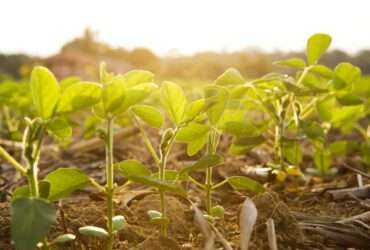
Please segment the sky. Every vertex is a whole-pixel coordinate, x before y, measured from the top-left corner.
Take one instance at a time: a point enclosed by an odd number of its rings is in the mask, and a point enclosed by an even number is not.
[[[316,32],[329,33],[333,38],[332,47],[342,49],[352,53],[370,47],[370,1],[366,0],[253,0],[107,0],[103,1],[93,0],[1,0],[0,5],[0,53],[26,53],[35,55],[46,56],[56,53],[64,43],[82,34],[84,29],[88,27],[97,32],[98,39],[114,46],[119,46],[130,49],[137,47],[146,47],[161,55],[176,50],[186,55],[206,50],[221,51],[234,51],[247,48],[257,48],[267,51],[281,50],[292,51],[304,49],[307,37]]]

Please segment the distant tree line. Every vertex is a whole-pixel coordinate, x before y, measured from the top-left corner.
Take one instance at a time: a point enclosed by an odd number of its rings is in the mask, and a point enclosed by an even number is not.
[[[160,77],[167,78],[196,79],[200,79],[204,80],[213,79],[222,73],[229,67],[234,67],[240,70],[246,77],[257,77],[265,74],[275,69],[272,63],[275,61],[290,57],[304,57],[304,52],[278,52],[268,53],[257,50],[244,50],[236,52],[204,52],[195,54],[190,56],[176,55],[161,57],[157,55],[147,48],[137,48],[132,50],[128,50],[123,48],[114,48],[108,44],[101,42],[96,39],[95,35],[90,29],[86,29],[84,35],[73,40],[65,44],[58,54],[78,52],[79,55],[85,55],[92,59],[94,64],[98,65],[97,61],[103,58],[111,59],[116,62],[126,62],[134,68],[139,68],[151,70]],[[321,62],[329,66],[334,67],[340,62],[347,61],[359,66],[362,70],[363,74],[370,74],[370,50],[363,50],[353,55],[340,50],[333,50],[324,56]],[[37,63],[41,63],[48,59],[36,58],[28,55],[18,54],[10,55],[0,54],[0,75],[16,78],[22,77],[22,66]]]

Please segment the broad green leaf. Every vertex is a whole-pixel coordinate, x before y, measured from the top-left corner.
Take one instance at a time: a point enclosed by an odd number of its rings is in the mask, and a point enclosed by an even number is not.
[[[303,131],[307,136],[308,138],[313,139],[320,139],[324,137],[324,131],[320,125],[320,124],[314,121],[303,121],[305,122],[301,122],[301,127]]]
[[[58,169],[48,174],[44,179],[50,183],[50,190],[48,198],[51,201],[55,201],[59,199],[67,196],[73,192],[84,187],[85,186],[90,183],[90,178],[84,173],[80,169],[74,168],[58,168]]]
[[[229,94],[226,88],[219,86],[209,86],[205,88],[206,104],[210,106],[210,107],[207,111],[207,115],[210,122],[214,125],[216,125],[222,116],[225,110],[228,101],[229,95]]]
[[[351,153],[359,147],[358,143],[356,142],[347,141],[343,140],[338,140],[340,141],[336,141],[331,144],[330,143],[329,149],[332,156],[337,156],[341,155],[344,156]]]
[[[263,143],[266,139],[261,135],[257,135],[259,136],[250,136],[238,137],[234,140],[233,144],[240,146],[256,146]]]
[[[196,171],[203,170],[208,168],[217,166],[221,164],[223,164],[224,160],[221,156],[214,154],[211,155],[207,155],[201,158],[193,164],[184,168],[179,172],[182,173],[190,173],[194,171]]]
[[[60,86],[61,92],[62,94],[64,90],[69,87],[80,82],[81,82],[80,78],[75,76],[70,76],[72,77],[68,77],[60,81]]]
[[[179,125],[183,118],[187,101],[184,93],[181,87],[173,82],[168,82],[168,81],[163,83],[160,89],[161,101],[163,105],[168,113],[171,120],[173,122],[177,125]]]
[[[102,90],[101,86],[99,84],[91,82],[80,82],[67,87],[62,93],[60,99],[57,105],[56,114],[63,114],[77,111],[92,106],[100,101]]]
[[[80,234],[87,236],[101,238],[107,238],[109,235],[107,231],[103,228],[98,227],[94,226],[83,226],[85,227],[81,227],[78,229]]]
[[[333,113],[336,107],[336,101],[335,97],[331,96],[328,96],[323,99],[319,100],[316,104],[316,108],[319,115],[321,119],[325,121],[329,121],[332,119]]]
[[[189,123],[188,126],[184,127],[180,129],[179,130],[176,136],[176,141],[180,142],[184,142],[186,143],[191,142],[203,136],[208,134],[209,130],[209,126],[203,124],[192,122],[193,123]]]
[[[337,109],[332,115],[332,123],[337,127],[341,127],[349,124],[353,124],[354,123],[364,115],[364,105],[359,105],[355,106],[344,106]]]
[[[72,128],[70,124],[69,124],[67,120],[59,117],[55,117],[57,118],[54,118],[47,123],[47,128],[49,132],[50,133],[60,139],[64,139],[72,136]]]
[[[164,119],[160,111],[157,109],[151,106],[145,105],[136,105],[132,107],[132,111],[142,120],[148,124],[153,127],[159,128],[163,125],[164,121]]]
[[[185,122],[191,121],[193,120],[203,112],[204,112],[207,106],[206,107],[206,102],[204,98],[191,102],[186,106],[185,113],[183,121],[187,121]]]
[[[288,142],[284,142],[283,145],[283,153],[288,162],[292,164],[298,165],[302,162],[303,154],[302,148],[300,142],[290,141]]]
[[[180,195],[185,195],[186,191],[179,185],[173,183],[169,181],[162,181],[157,179],[157,178],[150,176],[130,176],[129,179],[130,180],[134,182],[139,183],[153,187],[160,189],[158,190],[166,191],[179,194]]]
[[[341,89],[351,85],[357,81],[360,80],[361,76],[361,72],[360,68],[353,65],[349,63],[341,63],[336,66],[335,71],[335,76],[333,80],[333,84],[336,90],[337,89]]]
[[[208,134],[204,134],[204,135],[198,138],[187,143],[187,154],[188,156],[192,156],[199,152],[207,143],[208,141]]]
[[[262,192],[265,190],[263,186],[258,182],[253,180],[253,179],[243,176],[234,176],[226,178],[228,182],[233,188],[240,190],[246,190],[251,191],[257,193]]]
[[[113,80],[103,86],[102,93],[102,97],[103,109],[105,114],[112,113],[116,112],[123,104],[124,100],[126,96],[126,88],[124,84],[124,80],[120,77],[114,77]]]
[[[245,81],[239,71],[233,68],[229,68],[221,75],[215,80],[215,84],[218,85],[236,85],[245,83]]]
[[[330,79],[334,76],[334,72],[331,69],[324,65],[312,65],[311,67],[310,65],[309,71],[318,75],[325,78]]]
[[[114,168],[119,171],[122,175],[128,178],[129,178],[132,176],[149,176],[151,173],[142,163],[136,160],[124,160],[124,161],[114,164]]]
[[[30,90],[34,105],[39,116],[44,119],[48,119],[53,115],[55,107],[59,99],[60,95],[60,88],[56,79],[52,72],[46,68],[41,66],[36,66],[32,71],[31,75]]]
[[[331,160],[332,162],[330,151],[326,151],[325,149],[321,148],[316,148],[316,150],[314,154],[314,162],[316,167],[321,174],[325,174],[329,169],[331,166]]]
[[[155,83],[142,83],[128,89],[127,90],[126,96],[121,107],[114,113],[118,114],[122,113],[125,111],[130,107],[141,102],[154,92],[158,87]]]
[[[346,106],[352,106],[359,105],[363,103],[362,99],[358,96],[351,93],[346,93],[342,95],[340,95],[340,94],[336,96],[337,99],[340,104]]]
[[[14,191],[12,194],[12,200],[16,200],[17,198],[24,197],[30,197],[30,192],[29,185],[23,185],[14,190]],[[41,198],[47,199],[50,189],[50,183],[46,181],[39,181],[39,194]]]
[[[124,79],[126,87],[130,88],[143,83],[150,83],[154,81],[154,74],[148,71],[144,70],[131,70],[123,75],[122,78]]]
[[[283,66],[291,68],[300,69],[304,69],[306,65],[305,61],[303,59],[299,58],[291,58],[283,60],[279,61],[273,63],[280,66]]]
[[[11,203],[11,237],[17,250],[32,250],[36,249],[37,243],[43,240],[47,235],[52,225],[56,220],[56,210],[51,204],[46,201],[41,199],[33,198],[22,197],[15,200]]]
[[[220,206],[221,205],[217,205],[213,207],[212,207],[210,211],[210,215],[214,217],[220,218],[224,218],[224,215],[225,211],[224,207]]]
[[[316,64],[320,58],[326,51],[329,47],[330,45],[332,40],[330,36],[326,34],[320,33],[319,33],[312,35],[309,39],[308,38],[306,51],[308,63],[309,65]]]
[[[258,130],[251,122],[247,121],[233,121],[225,123],[225,124],[224,130],[225,132],[237,137],[250,136],[254,136],[258,135],[259,131]]]

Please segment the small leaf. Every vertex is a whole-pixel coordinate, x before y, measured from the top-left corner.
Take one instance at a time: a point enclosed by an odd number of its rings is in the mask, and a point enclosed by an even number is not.
[[[84,173],[80,169],[74,168],[58,168],[58,169],[48,174],[44,179],[50,183],[50,190],[48,200],[55,201],[63,197],[67,196],[71,193],[77,190],[82,188],[90,183],[90,178]]]
[[[215,154],[210,154],[212,155],[207,155],[201,158],[192,165],[186,167],[181,170],[180,173],[189,173],[194,171],[203,170],[208,168],[217,166],[223,163],[223,157],[220,156]]]
[[[126,227],[127,223],[127,222],[124,216],[120,215],[119,215],[112,217],[113,227],[113,231],[116,232],[120,231]]]
[[[243,137],[254,136],[258,135],[259,131],[258,130],[251,122],[245,121],[233,121],[225,123],[225,127],[224,130],[225,132],[237,137]]]
[[[311,67],[310,65],[309,71],[318,75],[325,78],[330,79],[334,76],[334,72],[331,69],[324,65],[312,65]]]
[[[68,138],[72,136],[72,128],[70,124],[69,124],[67,120],[59,117],[55,117],[57,118],[54,118],[47,123],[48,132],[60,139],[63,139]]]
[[[131,70],[123,75],[122,77],[125,82],[125,85],[130,88],[143,83],[150,83],[154,81],[154,74],[148,71],[144,70]]]
[[[239,71],[233,68],[229,68],[221,75],[215,80],[215,84],[218,85],[236,85],[245,83],[245,81]]]
[[[181,87],[176,84],[168,81],[163,83],[160,89],[161,97],[161,101],[163,105],[168,113],[171,120],[173,122],[177,125],[179,125],[183,118],[187,101],[184,93]]]
[[[316,64],[320,58],[326,51],[329,47],[331,43],[331,37],[326,34],[318,33],[313,35],[308,39],[307,44],[306,55],[307,53],[307,58],[309,65]]]
[[[78,230],[80,234],[87,236],[90,236],[100,238],[107,238],[109,236],[108,232],[104,229],[99,227],[93,226],[83,226],[85,227],[80,227]]]
[[[126,88],[124,84],[124,80],[120,77],[114,77],[113,80],[103,86],[102,93],[102,99],[103,109],[105,114],[112,113],[113,113],[120,109],[120,108],[123,104],[124,100],[126,96]]]
[[[325,174],[329,169],[331,166],[331,156],[330,151],[326,151],[325,149],[321,148],[317,148],[314,154],[314,162],[316,167],[319,171],[321,174]]]
[[[233,143],[238,146],[246,146],[250,147],[252,146],[256,146],[263,143],[266,139],[261,135],[257,135],[259,136],[247,136],[236,138],[234,142]]]
[[[216,125],[222,116],[225,110],[228,101],[229,95],[229,94],[226,88],[219,86],[212,85],[214,86],[209,86],[205,88],[206,104],[206,105],[210,107],[207,111],[207,115],[209,120],[211,124]]]
[[[187,143],[187,151],[186,151],[188,156],[192,156],[194,155],[204,148],[204,147],[207,143],[208,139],[208,135],[207,133],[203,135],[194,140],[191,141]]]
[[[323,99],[317,102],[316,104],[316,108],[319,115],[322,120],[327,121],[331,121],[333,114],[333,110],[335,109],[336,105],[336,101],[335,97],[331,96],[328,96]]]
[[[56,209],[49,203],[42,199],[22,197],[15,200],[11,203],[11,237],[14,242],[16,250],[32,250],[36,248],[37,243],[43,240],[47,235],[51,227],[56,221]]]
[[[193,141],[208,134],[209,130],[209,126],[203,124],[192,122],[193,123],[189,123],[187,126],[180,129],[179,130],[176,136],[176,141],[188,143]]]
[[[291,68],[300,69],[304,69],[306,65],[305,61],[303,59],[299,58],[291,58],[283,60],[279,61],[273,63],[280,66],[283,66]]]
[[[363,103],[362,99],[358,96],[351,93],[346,93],[343,95],[337,95],[336,97],[339,103],[344,106],[354,106],[363,104]]]
[[[176,181],[174,180],[183,181],[187,181],[188,179],[188,175],[185,173],[181,173],[175,170],[167,170],[166,168],[164,179],[167,181]],[[153,173],[151,176],[157,179],[159,179],[159,172],[155,172],[157,173]]]
[[[124,160],[124,161],[114,164],[114,168],[119,171],[122,175],[128,178],[129,178],[132,176],[147,176],[151,175],[151,172],[140,162],[136,160]]]
[[[36,66],[32,71],[31,75],[30,90],[34,105],[38,114],[41,118],[46,119],[50,118],[53,114],[56,105],[59,99],[60,93],[60,88],[58,83],[53,73],[46,68],[41,66]]]
[[[233,188],[242,190],[246,190],[251,191],[257,193],[262,192],[265,190],[263,186],[259,183],[247,177],[243,176],[230,176],[232,177],[228,177],[227,181]]]
[[[288,142],[284,142],[283,145],[283,153],[288,162],[292,164],[298,165],[302,162],[303,156],[303,151],[300,143],[299,143],[295,141],[290,141]]]
[[[202,98],[195,101],[191,102],[186,106],[185,113],[183,121],[184,121],[188,122],[193,120],[203,112],[207,108],[205,99]]]
[[[164,119],[162,115],[159,110],[151,106],[145,105],[136,105],[132,107],[132,111],[141,119],[148,124],[153,127],[159,128],[163,125],[164,121]]]
[[[134,182],[139,183],[153,187],[155,187],[159,189],[159,190],[166,191],[179,194],[180,195],[185,195],[186,191],[180,186],[168,181],[161,181],[156,178],[149,176],[130,176],[129,179],[130,180]]]
[[[333,80],[333,84],[336,90],[337,89],[342,89],[348,86],[349,86],[361,79],[361,69],[349,63],[341,63],[336,66],[335,71],[335,76]]]
[[[54,244],[62,244],[72,241],[76,239],[76,236],[73,234],[64,234],[60,235],[54,239],[51,243]]]

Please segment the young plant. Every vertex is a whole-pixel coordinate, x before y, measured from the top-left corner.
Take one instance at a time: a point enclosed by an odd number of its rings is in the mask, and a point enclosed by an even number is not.
[[[46,68],[39,66],[34,68],[31,75],[30,90],[34,106],[37,114],[34,119],[26,118],[27,125],[23,135],[22,152],[23,164],[19,163],[2,148],[0,146],[0,155],[10,163],[19,173],[27,178],[28,185],[20,187],[14,191],[11,204],[11,236],[16,249],[33,249],[38,245],[47,250],[53,244],[59,244],[63,238],[63,243],[74,238],[65,235],[59,237],[51,242],[48,242],[45,238],[51,226],[56,221],[56,210],[51,203],[88,184],[91,180],[78,169],[70,168],[64,168],[56,170],[48,174],[43,181],[39,181],[38,174],[38,166],[43,140],[47,133],[59,138],[64,138],[70,136],[72,131],[71,127],[65,118],[67,114],[92,106],[99,101],[101,90],[100,86],[87,82],[79,82],[64,89],[60,86],[52,73]]]
[[[78,231],[82,234],[107,238],[107,244],[106,249],[111,250],[113,247],[114,234],[123,228],[126,222],[124,217],[120,215],[114,216],[113,198],[117,187],[114,181],[114,157],[113,153],[114,137],[114,124],[116,119],[126,114],[130,107],[144,100],[157,87],[153,82],[153,74],[147,71],[138,70],[134,70],[122,75],[114,75],[105,71],[105,65],[102,63],[100,70],[100,80],[102,89],[102,93],[100,101],[95,107],[95,113],[105,124],[106,128],[103,137],[104,137],[106,157],[106,183],[105,187],[101,186],[96,182],[93,183],[106,195],[107,205],[107,230],[92,226],[81,227]]]

